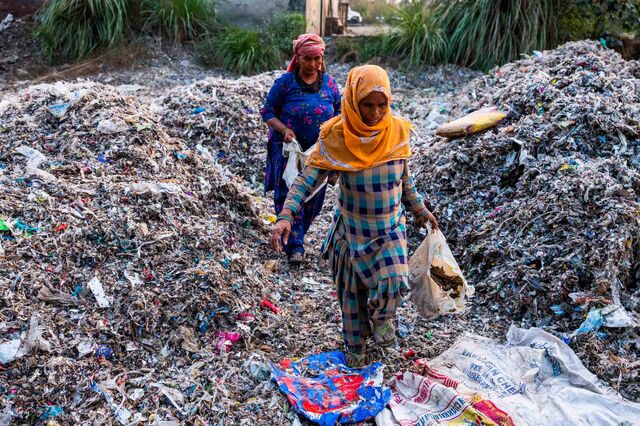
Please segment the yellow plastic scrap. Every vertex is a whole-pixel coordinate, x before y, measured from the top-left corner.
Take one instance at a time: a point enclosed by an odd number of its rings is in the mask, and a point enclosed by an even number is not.
[[[275,223],[277,220],[277,216],[276,216],[272,214],[263,213],[259,215],[263,220],[269,223]]]
[[[461,118],[445,124],[439,127],[436,131],[437,135],[453,139],[477,133],[490,128],[494,126],[509,115],[498,110],[496,106],[479,109]]]

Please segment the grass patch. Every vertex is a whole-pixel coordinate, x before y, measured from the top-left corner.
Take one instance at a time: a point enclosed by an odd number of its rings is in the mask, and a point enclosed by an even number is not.
[[[230,27],[216,34],[209,34],[198,43],[197,50],[198,59],[204,66],[220,66],[229,71],[245,75],[249,75],[282,68],[284,61],[292,55],[292,41],[305,31],[306,25],[304,16],[298,13],[280,13],[275,15],[273,19],[264,30],[258,30]]]
[[[40,10],[37,15],[39,23],[35,31],[35,35],[41,42],[44,55],[51,62],[62,62],[70,60],[80,60],[97,50],[113,46],[122,39],[128,27],[128,19],[131,5],[128,0],[49,0]]]
[[[141,15],[143,22],[143,27],[146,31],[159,33],[179,43],[196,38],[201,35],[215,30],[219,23],[218,17],[213,0],[143,0],[141,7]]]
[[[261,31],[237,28],[229,28],[219,34],[208,37],[199,43],[197,52],[200,62],[207,66],[221,66],[227,70],[245,75],[249,75],[280,68],[282,59],[279,48],[267,34]]]

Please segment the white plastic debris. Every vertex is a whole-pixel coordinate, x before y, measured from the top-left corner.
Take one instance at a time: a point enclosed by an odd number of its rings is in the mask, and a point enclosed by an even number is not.
[[[6,364],[11,362],[17,357],[20,347],[21,339],[14,339],[1,344],[0,345],[0,364]]]
[[[0,23],[0,33],[2,32],[9,27],[14,19],[13,15],[10,12]]]
[[[99,122],[97,127],[97,131],[104,134],[115,134],[124,132],[128,130],[129,128],[128,124],[122,119],[117,117],[112,118],[104,119]]]
[[[78,358],[82,358],[94,352],[95,344],[90,340],[85,340],[87,341],[81,341],[76,347],[77,352],[78,350]]]
[[[98,277],[94,277],[88,284],[88,285],[94,296],[97,302],[99,307],[105,308],[110,306],[110,302],[107,297],[105,293],[101,282]]]

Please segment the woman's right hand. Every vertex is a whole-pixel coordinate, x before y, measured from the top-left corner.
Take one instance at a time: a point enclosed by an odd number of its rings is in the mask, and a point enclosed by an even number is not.
[[[285,245],[288,243],[288,239],[291,231],[291,223],[287,220],[282,219],[277,221],[272,231],[270,241],[273,248],[277,253],[281,253],[283,250],[283,241]]]
[[[294,131],[288,128],[287,128],[283,134],[283,137],[284,143],[290,143],[293,139],[297,139],[295,134]]]

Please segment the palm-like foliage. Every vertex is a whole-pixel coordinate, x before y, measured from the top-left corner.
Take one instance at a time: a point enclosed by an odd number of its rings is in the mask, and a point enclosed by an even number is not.
[[[518,58],[522,53],[554,47],[558,41],[558,25],[560,6],[560,0],[449,0],[441,2],[436,14],[436,16],[447,36],[447,61],[466,66],[487,70],[498,64],[502,64]]]
[[[127,28],[127,21],[130,7],[129,0],[49,0],[38,13],[39,24],[36,29],[36,36],[42,41],[43,51],[50,61],[78,60],[101,48],[109,47],[121,40]]]
[[[146,30],[159,32],[178,43],[187,40],[196,38],[198,36],[214,29],[218,23],[217,14],[212,0],[144,0],[142,3],[142,9],[141,13],[143,20],[143,25]]]
[[[388,49],[390,53],[398,56],[402,65],[412,68],[418,67],[424,64],[434,64],[442,60],[446,50],[446,40],[443,31],[431,10],[423,1],[416,1],[398,11],[399,22],[385,43],[377,45],[382,49]]]

